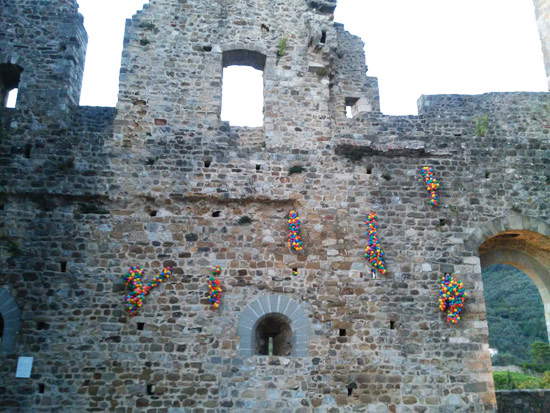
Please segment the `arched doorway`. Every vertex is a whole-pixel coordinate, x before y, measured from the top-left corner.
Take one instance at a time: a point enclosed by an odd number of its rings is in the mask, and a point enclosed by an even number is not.
[[[550,226],[536,218],[514,215],[499,218],[482,225],[474,231],[466,242],[466,246],[479,254],[482,269],[498,264],[510,265],[518,269],[530,277],[537,287],[544,304],[547,332],[550,332]]]

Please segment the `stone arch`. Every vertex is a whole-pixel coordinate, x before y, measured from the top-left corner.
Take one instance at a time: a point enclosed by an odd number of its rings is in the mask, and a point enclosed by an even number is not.
[[[280,295],[265,295],[255,300],[246,306],[241,312],[238,329],[238,333],[240,340],[239,355],[246,357],[252,356],[256,354],[255,338],[257,324],[267,316],[274,315],[280,315],[289,321],[292,332],[292,348],[290,356],[297,357],[307,357],[308,353],[308,345],[311,327],[309,318],[306,311],[300,303],[286,296]]]
[[[550,226],[536,218],[516,215],[512,215],[496,219],[479,227],[470,235],[465,244],[467,248],[479,255],[482,269],[495,264],[503,264],[510,265],[518,269],[531,278],[536,286],[543,301],[548,335],[550,339]]]
[[[8,290],[4,288],[0,288],[0,314],[3,320],[3,325],[2,338],[0,344],[0,352],[5,353],[13,353],[15,349],[16,337],[21,325],[20,315],[20,311],[14,299],[11,295]]]

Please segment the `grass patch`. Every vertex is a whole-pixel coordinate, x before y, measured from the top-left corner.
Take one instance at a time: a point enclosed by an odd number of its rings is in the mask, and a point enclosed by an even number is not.
[[[305,169],[303,166],[299,165],[295,165],[291,167],[290,167],[288,171],[288,174],[291,175],[295,174],[299,174],[305,171]]]
[[[489,122],[489,118],[487,114],[476,117],[474,120],[475,126],[475,132],[476,136],[481,137],[485,137],[488,131]]]

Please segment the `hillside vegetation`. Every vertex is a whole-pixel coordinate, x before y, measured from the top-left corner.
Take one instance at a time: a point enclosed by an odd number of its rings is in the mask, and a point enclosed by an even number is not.
[[[505,265],[494,265],[483,272],[484,291],[487,309],[489,333],[489,343],[491,348],[498,349],[498,353],[493,359],[493,365],[519,365],[532,362],[531,351],[531,344],[538,341],[548,343],[543,304],[537,288],[528,276],[513,267]]]

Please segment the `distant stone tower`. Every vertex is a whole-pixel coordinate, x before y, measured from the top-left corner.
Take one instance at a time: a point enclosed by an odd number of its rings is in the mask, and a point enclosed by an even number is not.
[[[132,412],[177,413],[200,412],[494,412],[496,408],[481,269],[490,264],[512,263],[536,280],[550,317],[550,267],[547,111],[550,93],[423,96],[419,101],[419,116],[385,116],[380,110],[376,78],[367,77],[363,42],[333,21],[334,0],[153,0],[127,23],[121,71],[119,100],[116,109],[77,106],[86,36],[74,0],[0,0],[0,57],[2,101],[8,89],[21,88],[16,108],[0,108],[0,406],[4,412]],[[263,126],[254,128],[235,126],[220,119],[225,66],[243,65],[264,71]],[[151,291],[135,317],[129,316],[124,298],[129,291],[122,278],[130,266],[140,265],[150,279],[164,267],[172,267],[174,276]],[[462,320],[451,327],[438,309],[438,279],[447,272],[463,280],[468,293]],[[387,273],[375,273],[363,255],[369,239],[365,217],[378,213],[378,238],[386,254]],[[440,207],[433,206],[420,173],[428,165],[440,181]],[[217,310],[209,302],[209,267],[218,266],[223,293]],[[15,378],[18,356],[33,357],[32,376]],[[295,215],[300,216],[303,250],[292,249],[286,240],[297,235]]]
[[[550,0],[534,0],[535,10],[539,31],[542,47],[546,73],[548,82],[548,88],[550,91]]]
[[[63,113],[67,114],[69,110],[78,106],[79,101],[87,40],[87,36],[83,26],[82,16],[78,12],[77,0],[38,1],[34,0],[0,0],[0,24],[2,28],[2,36],[0,46],[0,100],[4,100],[10,89],[18,88],[17,106],[21,109],[29,110],[41,116],[59,117]]]

